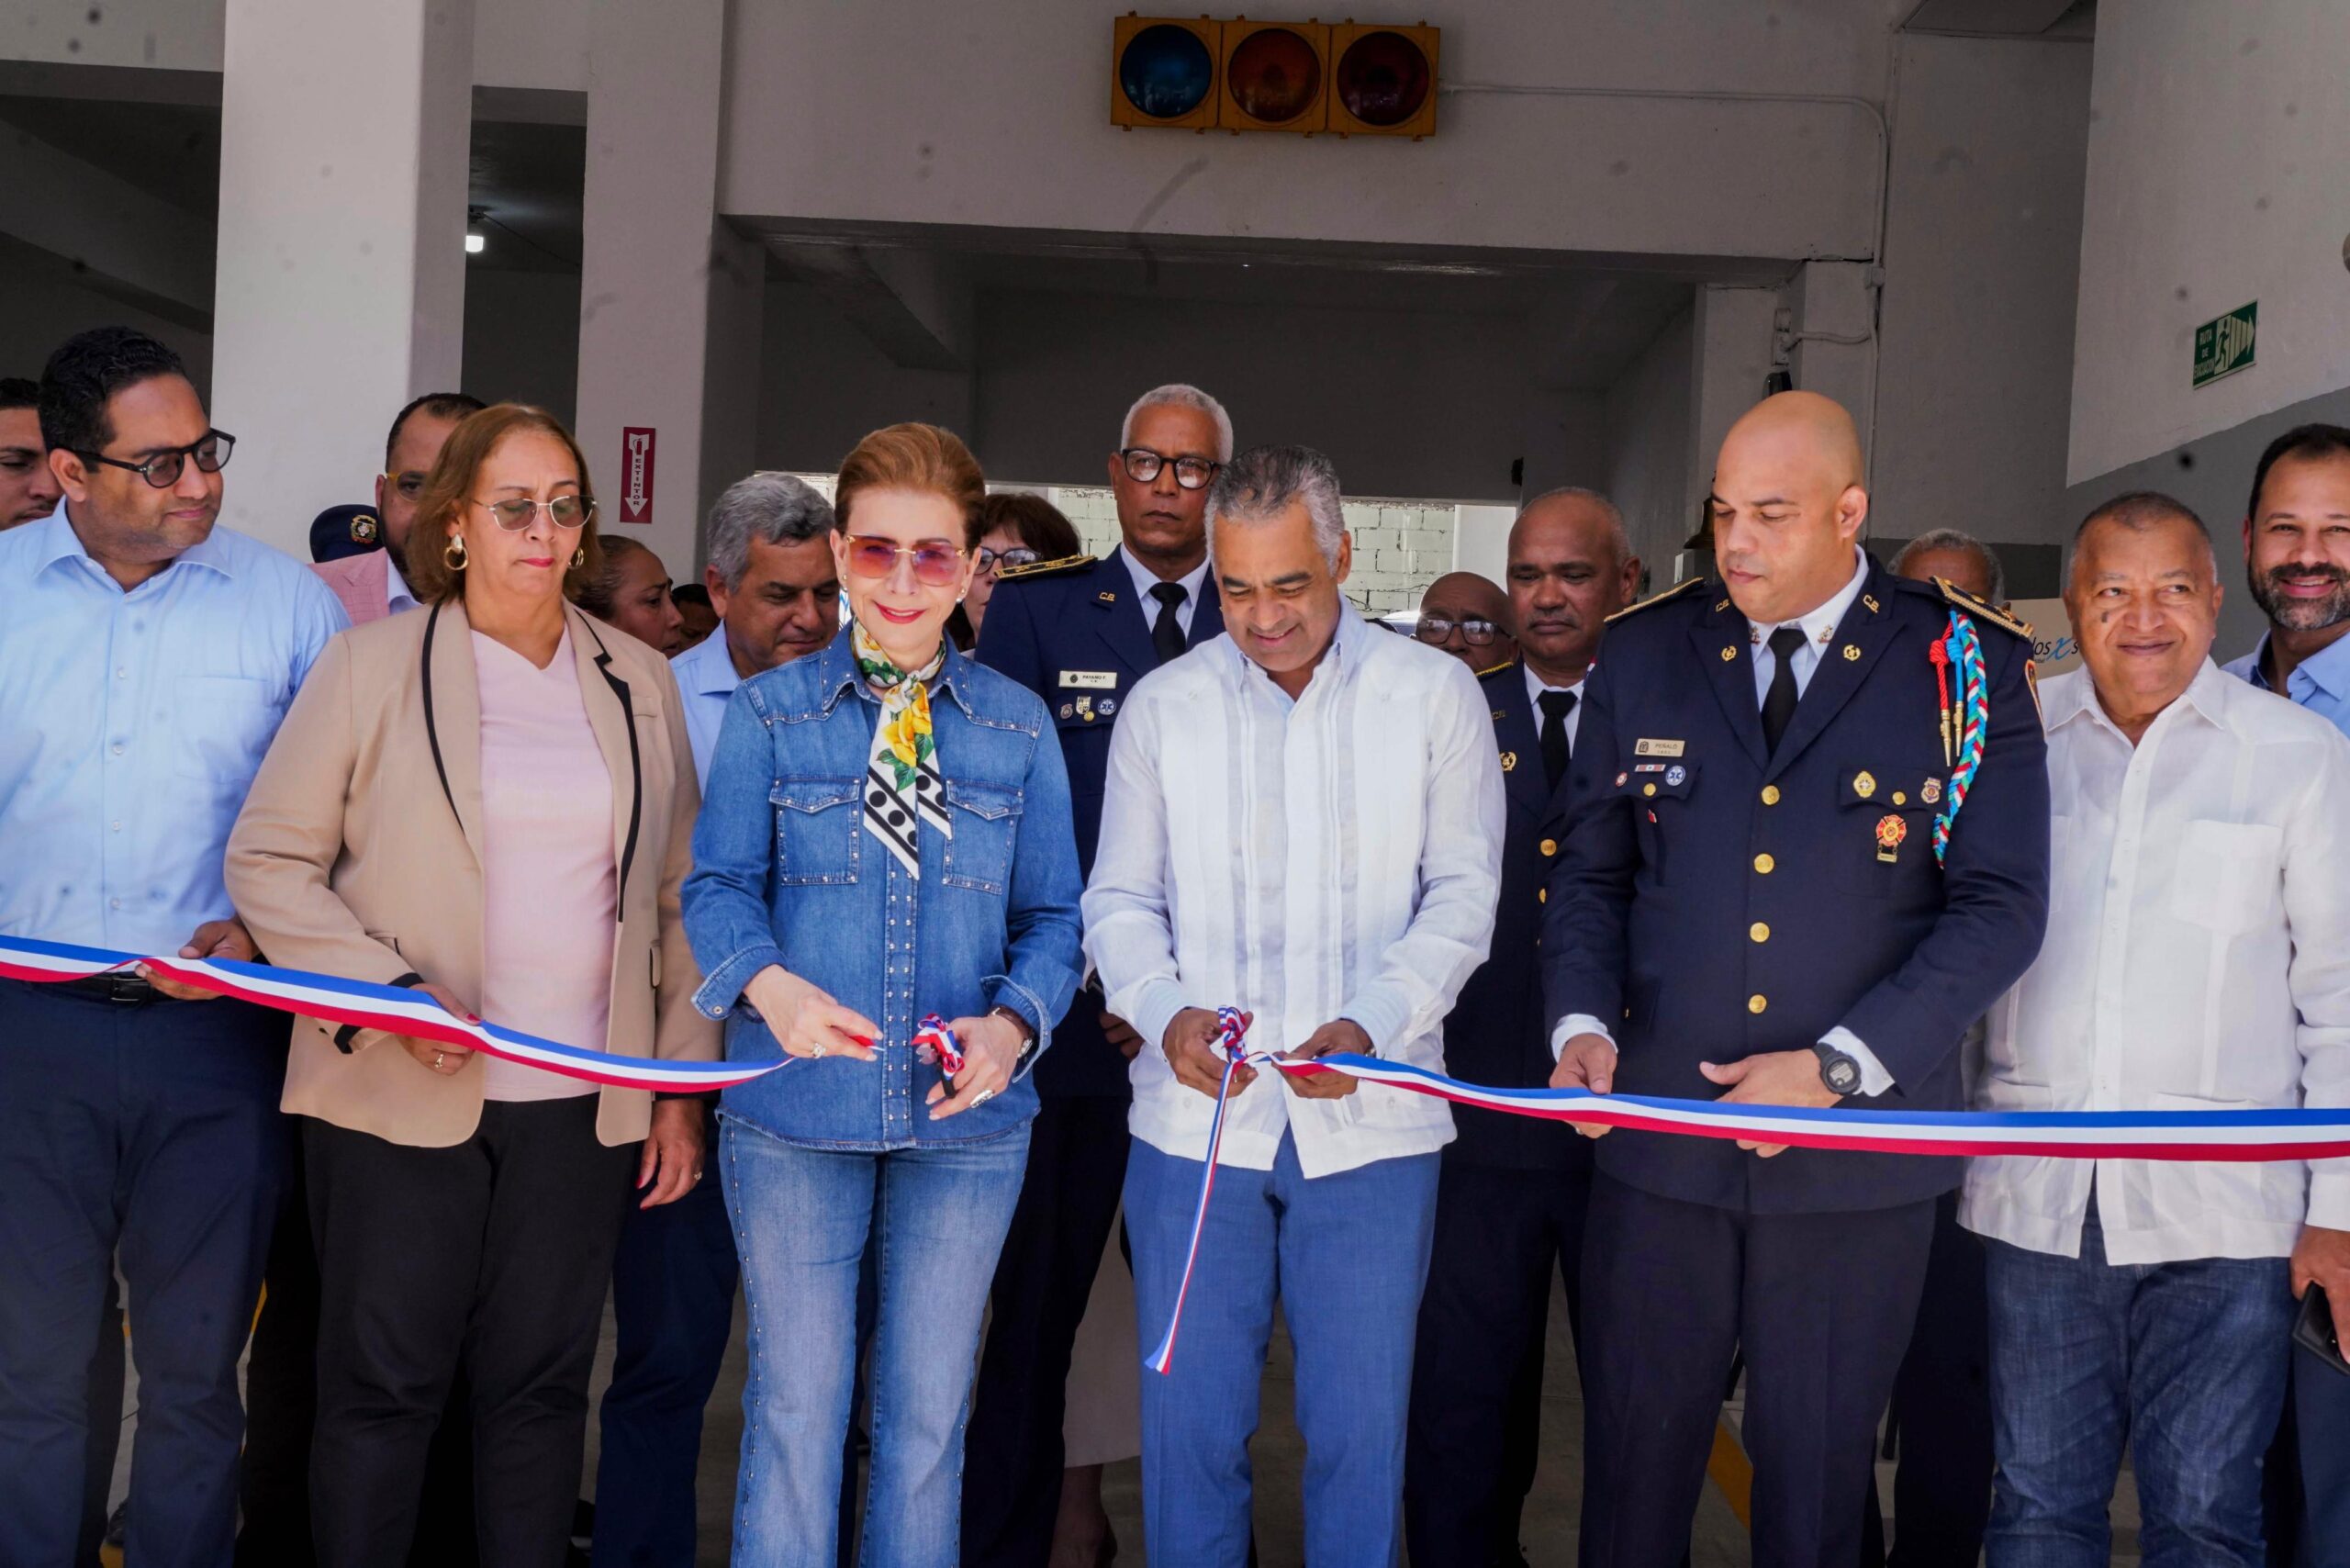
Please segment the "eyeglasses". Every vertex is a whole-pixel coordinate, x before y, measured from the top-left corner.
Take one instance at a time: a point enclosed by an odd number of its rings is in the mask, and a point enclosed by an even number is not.
[[[389,482],[402,498],[412,502],[419,498],[428,477],[424,471],[408,470],[397,473],[386,472],[379,476]]]
[[[980,574],[990,575],[1002,568],[1019,568],[1033,565],[1042,558],[1040,551],[1025,546],[1015,546],[1001,551],[983,546],[976,552],[975,559],[977,569]]]
[[[140,463],[133,463],[86,451],[75,451],[84,461],[111,466],[138,474],[153,488],[169,488],[179,481],[187,460],[193,458],[200,473],[217,473],[227,464],[234,448],[235,437],[215,429],[187,446],[159,452]]]
[[[1483,646],[1491,643],[1500,630],[1494,622],[1480,618],[1452,619],[1445,616],[1424,616],[1417,618],[1414,632],[1419,640],[1431,644],[1440,644],[1448,640],[1456,629],[1460,632],[1465,643],[1472,646]]]
[[[962,560],[968,552],[936,540],[915,545],[901,545],[885,537],[856,535],[846,541],[850,568],[860,577],[878,580],[890,577],[901,555],[910,557],[913,575],[918,582],[934,587],[954,586],[961,574]]]
[[[581,529],[594,514],[595,503],[590,499],[567,493],[543,500],[515,497],[494,502],[474,502],[490,512],[502,531],[518,532],[529,527],[536,513],[543,508],[551,523],[561,530]]]
[[[1137,483],[1154,482],[1162,471],[1171,461],[1179,487],[1188,490],[1198,490],[1209,484],[1222,465],[1217,462],[1201,457],[1186,455],[1170,458],[1146,446],[1123,449],[1119,454],[1127,476]]]

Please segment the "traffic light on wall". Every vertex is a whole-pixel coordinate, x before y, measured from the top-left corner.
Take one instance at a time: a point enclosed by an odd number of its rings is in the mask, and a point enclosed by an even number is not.
[[[1427,136],[1435,130],[1439,29],[1424,26],[1360,25],[1349,21],[1332,28],[1329,52],[1334,63],[1327,129],[1343,135]]]
[[[1208,129],[1425,137],[1435,130],[1438,29],[1421,25],[1301,22],[1147,17],[1132,14],[1113,19],[1112,124],[1204,130]]]
[[[1223,88],[1219,95],[1218,125],[1227,129],[1313,132],[1324,129],[1327,120],[1330,28],[1317,23],[1258,22],[1237,19],[1222,23]]]

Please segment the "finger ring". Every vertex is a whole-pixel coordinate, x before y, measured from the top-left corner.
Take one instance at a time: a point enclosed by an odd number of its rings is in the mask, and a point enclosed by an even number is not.
[[[811,1057],[821,1058],[826,1054],[826,1045],[820,1041],[814,1045],[810,1053]]]
[[[436,1051],[433,1058],[432,1065],[435,1070],[441,1070],[443,1066],[445,1052]]]
[[[995,1092],[991,1089],[983,1089],[974,1095],[970,1103],[975,1107],[994,1097]]]

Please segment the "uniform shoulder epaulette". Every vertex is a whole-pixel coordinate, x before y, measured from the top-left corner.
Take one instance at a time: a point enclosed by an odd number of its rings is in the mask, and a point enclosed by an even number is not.
[[[1617,611],[1606,618],[1606,623],[1610,623],[1680,597],[1703,586],[1704,579],[1693,577],[1676,584],[1673,587]]]
[[[2031,643],[2034,634],[2030,624],[1953,585],[1946,579],[1937,577],[1931,580],[1943,599],[1979,622],[1986,622]]]
[[[997,573],[997,581],[1029,580],[1049,576],[1059,575],[1095,565],[1096,557],[1090,554],[1080,554],[1051,560],[1040,561],[1023,566],[1004,568]]]

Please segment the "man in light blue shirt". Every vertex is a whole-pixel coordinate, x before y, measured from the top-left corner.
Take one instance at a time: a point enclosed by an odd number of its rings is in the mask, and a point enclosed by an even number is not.
[[[102,328],[72,338],[52,355],[42,381],[41,426],[64,506],[0,541],[0,934],[150,954],[252,958],[221,880],[222,851],[252,777],[300,681],[345,616],[302,564],[216,524],[232,438],[214,429],[173,351],[125,328]],[[287,1137],[277,1109],[288,1031],[285,1015],[138,974],[61,983],[0,982],[0,1562],[63,1562],[73,1557],[87,1443],[85,1380],[117,1250],[137,1312],[141,1421],[133,1464],[129,1558],[143,1563],[218,1565],[229,1560],[241,1418],[236,1373],[281,1196]]]
[[[2255,651],[2224,666],[2226,671],[2319,714],[2350,734],[2350,428],[2312,423],[2290,430],[2268,445],[2256,466],[2244,528],[2248,588],[2271,624]],[[2350,1381],[2305,1350],[2295,1351],[2287,1428],[2267,1462],[2270,1562],[2291,1561],[2299,1568],[2350,1568]],[[2305,1226],[2289,1262],[2296,1296],[2314,1283],[2324,1289],[2342,1343],[2350,1346],[2350,1232]]]
[[[602,1400],[593,1561],[597,1565],[691,1560],[696,1523],[696,1479],[703,1413],[718,1378],[730,1338],[740,1267],[719,1183],[707,1182],[673,1204],[629,1210],[615,1260],[613,1295],[616,1347],[613,1379]],[[706,586],[722,622],[717,632],[673,659],[699,782],[704,781],[728,703],[742,680],[829,645],[838,631],[840,589],[832,542],[835,524],[832,506],[810,486],[788,475],[758,472],[730,486],[708,515]]]

